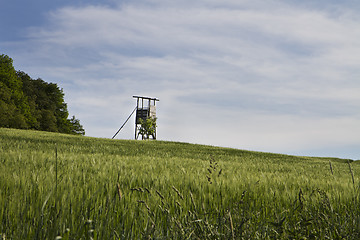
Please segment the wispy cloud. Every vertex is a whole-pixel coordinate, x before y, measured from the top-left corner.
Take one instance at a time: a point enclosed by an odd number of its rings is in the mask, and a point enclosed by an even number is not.
[[[128,1],[111,7],[104,5],[61,8],[49,13],[47,24],[29,29],[28,39],[24,45],[19,45],[14,58],[30,72],[64,86],[70,109],[75,112],[84,124],[88,135],[109,137],[131,109],[133,93],[160,97],[159,110],[159,138],[279,152],[305,152],[302,150],[317,145],[319,149],[342,143],[351,144],[360,143],[359,131],[360,110],[360,70],[358,66],[360,59],[360,20],[357,9],[334,3],[322,3],[315,6],[305,0],[301,5],[294,1],[209,1]],[[132,129],[122,137],[131,138]]]

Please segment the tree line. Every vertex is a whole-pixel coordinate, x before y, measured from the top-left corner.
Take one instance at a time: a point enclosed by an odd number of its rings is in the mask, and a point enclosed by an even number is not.
[[[31,129],[71,134],[84,135],[85,131],[79,120],[73,116],[68,120],[69,114],[67,109],[67,105],[64,100],[64,95],[63,90],[53,83],[48,83],[41,79],[33,79],[27,74],[21,71],[16,71],[13,65],[13,61],[9,56],[2,54],[0,57],[0,127],[24,129]]]

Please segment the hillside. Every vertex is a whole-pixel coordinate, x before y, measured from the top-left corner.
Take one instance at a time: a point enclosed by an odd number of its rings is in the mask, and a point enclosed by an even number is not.
[[[0,238],[13,239],[114,239],[277,239],[301,238],[332,239],[339,238],[356,239],[360,237],[360,227],[355,219],[360,219],[358,183],[360,167],[357,163],[342,159],[292,156],[174,142],[154,141],[116,140],[83,137],[54,133],[0,128]]]

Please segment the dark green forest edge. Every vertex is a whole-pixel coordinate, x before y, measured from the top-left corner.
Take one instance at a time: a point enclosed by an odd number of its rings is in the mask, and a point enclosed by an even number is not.
[[[39,78],[35,80],[25,73],[21,71],[16,71],[13,65],[13,61],[8,55],[0,55],[0,127],[23,129],[31,129],[45,131],[80,135],[84,135],[85,131],[79,120],[72,116],[72,118],[68,119],[69,114],[67,109],[67,105],[64,100],[64,95],[63,90],[53,83],[48,83]]]

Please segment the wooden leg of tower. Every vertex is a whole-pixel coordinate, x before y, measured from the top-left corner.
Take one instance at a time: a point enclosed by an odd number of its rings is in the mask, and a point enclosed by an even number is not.
[[[137,135],[137,124],[135,122],[135,139],[136,141],[138,136]]]

